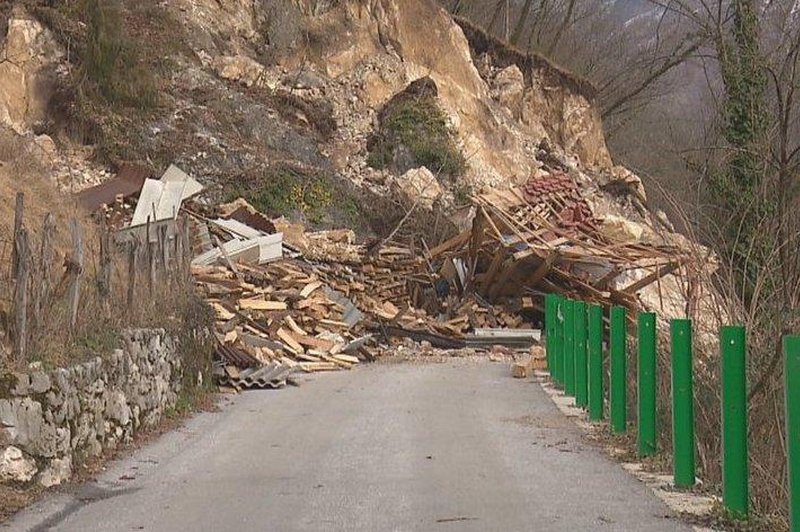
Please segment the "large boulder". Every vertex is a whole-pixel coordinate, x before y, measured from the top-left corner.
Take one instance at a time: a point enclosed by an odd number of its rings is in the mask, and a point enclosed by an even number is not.
[[[7,446],[0,455],[0,482],[27,482],[31,480],[37,472],[36,462],[31,458],[26,457],[19,448],[12,446]]]
[[[72,471],[72,461],[71,456],[68,455],[61,458],[51,460],[48,466],[39,476],[38,481],[42,486],[47,488],[61,484],[70,478]]]
[[[600,231],[604,236],[617,243],[631,244],[641,242],[647,230],[645,226],[631,220],[612,214],[607,214],[602,220]]]
[[[423,167],[412,169],[407,172],[393,181],[394,187],[396,192],[409,207],[417,204],[419,208],[431,209],[436,201],[442,196],[443,190],[437,179],[424,165]]]

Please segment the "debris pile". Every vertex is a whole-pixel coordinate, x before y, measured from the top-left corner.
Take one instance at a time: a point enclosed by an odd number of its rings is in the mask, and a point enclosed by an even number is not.
[[[690,254],[683,248],[665,243],[658,245],[647,245],[614,240],[599,230],[601,224],[581,195],[577,185],[568,174],[552,174],[546,177],[532,178],[524,186],[505,190],[494,190],[474,197],[477,212],[472,227],[431,250],[428,259],[442,276],[456,282],[462,291],[478,293],[491,302],[520,297],[539,312],[543,312],[541,294],[553,292],[605,305],[615,304],[638,310],[642,307],[637,299],[637,292],[671,273],[691,260]],[[624,286],[618,284],[627,272],[639,271],[638,280]]]
[[[264,216],[243,199],[213,208],[193,200],[203,187],[172,165],[160,180],[147,179],[141,172],[89,197],[130,201],[132,179],[142,183],[135,209],[119,209],[112,219],[124,222],[118,240],[149,238],[157,230],[169,234],[187,230],[192,247],[192,273],[199,291],[215,311],[217,344],[214,372],[218,384],[237,390],[249,388],[278,388],[294,382],[295,373],[343,370],[374,359],[384,345],[410,342],[436,349],[495,352],[498,348],[531,354],[513,368],[515,376],[526,375],[542,362],[533,354],[540,339],[543,293],[554,292],[603,304],[618,304],[637,310],[637,291],[671,273],[689,259],[680,247],[617,241],[605,231],[573,179],[564,172],[533,178],[519,188],[490,191],[472,198],[477,212],[470,229],[423,253],[388,240],[358,243],[352,230],[306,231],[304,225]],[[619,283],[632,269],[641,272],[636,281],[620,287]]]
[[[216,354],[215,374],[221,384],[236,388],[277,387],[284,385],[294,371],[314,372],[347,369],[372,356],[362,347],[369,336],[357,336],[363,330],[361,313],[324,284],[313,272],[309,264],[296,259],[287,259],[261,266],[238,263],[236,272],[225,266],[193,266],[192,270],[198,286],[216,314],[219,345]]]

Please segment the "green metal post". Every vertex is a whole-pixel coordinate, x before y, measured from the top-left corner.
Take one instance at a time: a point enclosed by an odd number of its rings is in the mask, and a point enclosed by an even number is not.
[[[545,314],[544,318],[545,328],[545,343],[547,367],[552,376],[554,368],[555,330],[555,317],[557,301],[557,296],[554,294],[547,294],[545,297]]]
[[[653,456],[656,452],[656,313],[640,313],[638,321],[638,451],[640,457]]]
[[[588,381],[587,326],[587,304],[582,301],[576,301],[574,305],[575,335],[575,354],[574,358],[575,364],[575,400],[576,406],[585,408],[588,404]]]
[[[626,390],[627,382],[626,337],[626,311],[624,307],[615,306],[611,308],[610,347],[611,368],[610,385],[611,432],[618,434],[626,432],[627,418],[626,404],[627,396]]]
[[[604,399],[603,388],[603,355],[602,351],[603,331],[603,308],[599,305],[590,305],[588,313],[588,389],[589,417],[590,421],[599,421],[603,419],[603,403]]]
[[[749,506],[748,469],[747,412],[746,364],[746,337],[745,328],[740,326],[722,327],[720,340],[722,363],[722,379],[723,383],[722,396],[723,472],[723,501],[726,508],[735,518],[747,518]]]
[[[673,416],[674,483],[678,487],[692,487],[695,483],[695,458],[692,359],[692,330],[691,321],[686,319],[677,319],[671,321],[672,379]]]
[[[555,335],[556,344],[554,350],[554,375],[556,384],[563,386],[563,363],[564,341],[564,323],[563,316],[565,299],[561,296],[557,296],[556,304]]]
[[[800,532],[800,336],[786,336],[783,341],[783,346],[785,361],[785,414],[788,466],[789,508],[790,532]]]
[[[567,298],[564,304],[564,350],[563,381],[565,394],[569,396],[574,396],[575,390],[574,367],[574,352],[575,348],[574,333],[574,308],[575,302]]]

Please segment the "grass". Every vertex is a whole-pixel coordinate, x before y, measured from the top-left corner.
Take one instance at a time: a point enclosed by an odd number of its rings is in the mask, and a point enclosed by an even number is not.
[[[229,182],[226,188],[225,197],[229,201],[242,196],[257,209],[269,216],[285,216],[291,218],[301,218],[314,226],[346,226],[358,229],[366,223],[360,202],[339,185],[334,176],[324,171],[313,169],[301,169],[289,164],[279,164],[264,168],[247,176],[240,176]]]
[[[390,101],[381,114],[380,128],[368,141],[368,164],[375,169],[392,169],[398,172],[403,172],[409,169],[406,164],[398,165],[397,160],[407,155],[411,157],[410,167],[425,166],[434,173],[453,179],[463,174],[466,169],[466,160],[456,145],[453,133],[447,121],[447,117],[430,94],[413,97],[401,98]]]

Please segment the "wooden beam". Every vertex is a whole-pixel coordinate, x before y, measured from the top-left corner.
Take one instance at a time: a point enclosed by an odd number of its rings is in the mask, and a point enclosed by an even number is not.
[[[621,291],[630,294],[635,294],[640,290],[653,283],[676,270],[681,264],[677,262],[673,262],[662,268],[656,265],[656,271],[637,281],[623,288]]]
[[[433,258],[445,252],[462,245],[469,241],[471,234],[471,230],[467,230],[457,235],[430,250],[429,257]]]
[[[559,257],[559,253],[553,250],[534,272],[530,279],[526,281],[526,285],[533,287],[541,281],[548,274]]]

